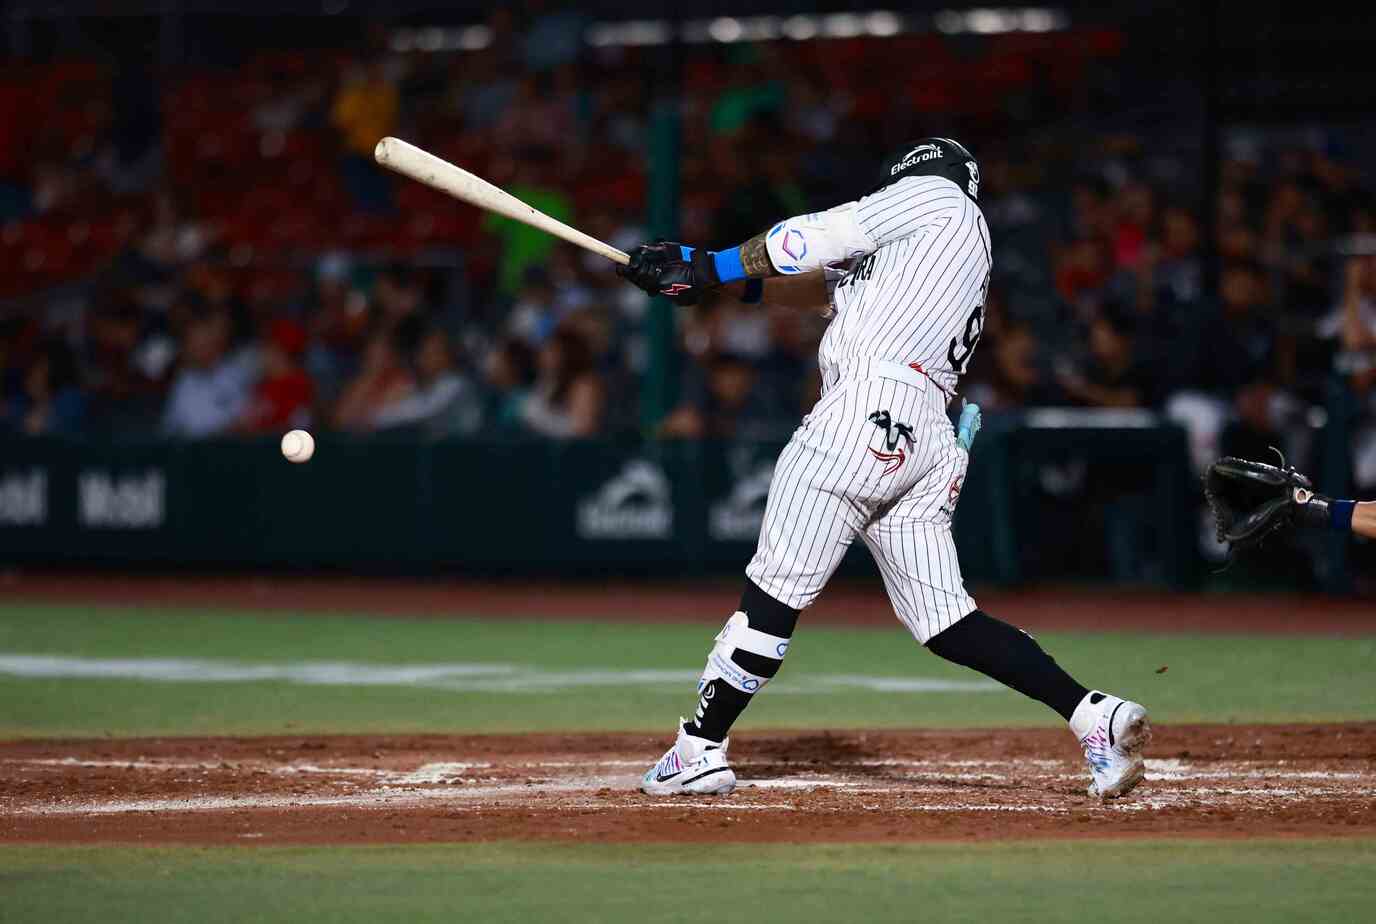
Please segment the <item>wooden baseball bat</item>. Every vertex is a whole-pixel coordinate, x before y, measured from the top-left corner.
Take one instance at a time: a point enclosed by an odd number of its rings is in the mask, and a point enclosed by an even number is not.
[[[476,175],[402,140],[386,136],[376,145],[374,156],[380,165],[475,206],[521,222],[546,232],[622,265],[630,263],[627,254],[534,208]]]

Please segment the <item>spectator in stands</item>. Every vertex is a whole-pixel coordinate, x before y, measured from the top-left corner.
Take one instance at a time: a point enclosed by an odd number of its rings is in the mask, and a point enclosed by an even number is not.
[[[1248,263],[1238,263],[1224,269],[1220,282],[1221,312],[1211,315],[1196,338],[1192,380],[1202,389],[1228,395],[1253,382],[1273,379],[1279,375],[1276,329],[1268,284],[1259,266]]]
[[[557,176],[559,167],[554,150],[543,148],[528,148],[514,152],[509,176],[498,170],[492,180],[529,205],[566,223],[574,222],[572,201],[560,190]],[[544,264],[557,245],[557,239],[528,225],[490,212],[483,220],[483,229],[501,239],[502,245],[497,284],[498,292],[507,297],[514,295],[524,281],[527,270]]]
[[[1169,207],[1160,216],[1160,240],[1152,239],[1142,249],[1131,270],[1120,274],[1108,291],[1132,308],[1131,315],[1136,350],[1143,358],[1156,359],[1178,352],[1182,338],[1193,336],[1202,295],[1202,266],[1199,254],[1200,237],[1197,222],[1189,212],[1179,207]],[[1166,390],[1180,372],[1169,364],[1157,363],[1154,371],[1168,379],[1158,384],[1159,390]]]
[[[332,425],[344,430],[367,431],[373,429],[378,414],[384,407],[408,397],[415,392],[414,378],[402,362],[400,350],[394,334],[385,330],[378,330],[369,339],[363,353],[361,366],[357,374],[344,389],[332,415]]]
[[[145,56],[131,56],[119,61],[111,93],[113,116],[110,127],[111,145],[104,171],[114,190],[126,194],[142,190],[151,182],[161,164],[162,126],[161,100],[153,60]]]
[[[80,390],[75,359],[69,347],[62,342],[49,342],[40,349],[24,374],[22,388],[1,406],[3,430],[31,436],[58,435],[73,435],[82,431],[86,416],[86,395]]]
[[[1220,435],[1220,454],[1254,459],[1274,458],[1271,446],[1285,450],[1289,448],[1282,426],[1289,410],[1286,394],[1272,382],[1260,381],[1241,388],[1234,398],[1231,417]]]
[[[712,344],[721,353],[738,356],[748,360],[758,360],[768,355],[772,348],[771,328],[769,315],[755,306],[750,306],[723,299],[717,303],[711,315]]]
[[[517,84],[515,97],[492,129],[492,141],[502,149],[514,149],[528,144],[550,149],[570,142],[578,136],[574,109],[556,96],[550,75],[527,74]]]
[[[1119,267],[1130,269],[1137,268],[1150,249],[1156,214],[1154,194],[1148,185],[1139,181],[1129,182],[1119,193],[1114,202],[1116,215],[1111,237],[1115,264]]]
[[[548,271],[543,266],[532,266],[526,270],[522,285],[517,294],[505,321],[506,333],[533,346],[539,344],[556,330],[558,319],[555,302],[556,294]]]
[[[1279,302],[1288,314],[1311,321],[1326,310],[1330,304],[1329,283],[1330,269],[1328,265],[1326,244],[1331,236],[1327,217],[1316,198],[1293,182],[1274,191],[1264,231],[1266,264],[1277,275]]]
[[[447,335],[441,328],[433,327],[424,334],[416,351],[414,362],[416,387],[412,393],[388,402],[378,409],[373,419],[373,425],[378,429],[411,427],[429,436],[475,433],[482,423],[482,407],[480,397],[472,382],[458,371]]]
[[[759,215],[792,214],[805,210],[805,200],[795,181],[796,160],[783,125],[777,118],[760,116],[745,124],[736,134],[713,141],[712,154],[715,186],[725,193],[712,217],[713,240],[729,241],[749,237],[754,232],[745,230],[759,224]]]
[[[321,398],[332,402],[345,382],[355,372],[359,355],[367,338],[370,317],[367,297],[352,281],[353,265],[349,257],[337,252],[324,255],[317,264],[313,290],[300,307],[300,311],[307,316],[310,342],[305,358],[305,367],[315,381]]]
[[[334,100],[330,113],[331,121],[340,134],[344,154],[341,163],[347,185],[355,203],[361,210],[375,214],[389,214],[393,209],[390,181],[377,167],[372,156],[375,145],[382,137],[395,134],[400,103],[397,87],[387,72],[385,60],[376,60],[367,66],[355,66],[346,76]]]
[[[162,410],[165,378],[176,353],[176,342],[165,333],[145,338],[143,318],[138,305],[127,293],[119,293],[92,314],[87,332],[86,351],[88,361],[86,381],[93,403],[91,424],[97,422],[112,431],[126,432],[155,428]]]
[[[756,386],[759,376],[755,366],[746,358],[723,353],[707,361],[705,368],[692,370],[685,384],[683,401],[661,422],[659,433],[661,437],[677,439],[701,439],[757,438],[774,435],[773,421],[778,418],[778,409],[767,405]]]
[[[375,286],[373,302],[378,311],[382,324],[391,327],[420,311],[424,297],[423,287],[418,272],[403,264],[391,264],[383,269],[378,275]]]
[[[1053,255],[1053,261],[1056,290],[1067,303],[1075,304],[1084,298],[1091,297],[1103,289],[1112,276],[1112,253],[1105,239],[1098,237],[1089,237],[1076,240],[1058,249]]]
[[[1342,294],[1335,318],[1339,322],[1342,345],[1345,350],[1356,353],[1376,353],[1376,256],[1353,256],[1345,263]],[[1363,373],[1353,381],[1354,386],[1363,391],[1369,390],[1376,381],[1376,369]]]
[[[1277,384],[1281,379],[1277,347],[1278,335],[1269,303],[1269,290],[1258,265],[1240,262],[1225,267],[1220,280],[1221,311],[1209,313],[1183,342],[1175,359],[1185,371],[1181,379],[1189,384],[1175,393],[1166,403],[1167,415],[1187,429],[1194,464],[1201,472],[1221,454],[1220,443],[1223,430],[1235,411],[1234,398],[1250,386]],[[1272,389],[1267,393],[1277,397],[1276,412],[1282,411],[1282,394]]]
[[[1084,406],[1124,408],[1152,406],[1156,400],[1155,388],[1159,380],[1152,362],[1137,349],[1131,318],[1123,308],[1115,304],[1105,305],[1091,322],[1088,336],[1089,358],[1082,370],[1066,364],[1057,370],[1057,381],[1073,402]]]
[[[587,284],[570,248],[563,247],[553,250],[546,265],[532,266],[526,271],[524,283],[508,316],[507,328],[509,333],[537,346],[546,339],[570,316],[591,306],[593,302],[594,292]]]
[[[21,354],[24,342],[32,325],[30,320],[21,316],[0,315],[0,402],[6,402],[21,389],[23,378]]]
[[[521,409],[521,420],[530,431],[544,436],[562,439],[590,437],[600,431],[607,396],[602,382],[595,370],[591,350],[583,336],[572,328],[560,328],[539,350],[537,362],[537,376],[533,389]]]
[[[1345,268],[1342,296],[1337,315],[1345,358],[1352,368],[1350,382],[1364,413],[1353,441],[1353,475],[1357,487],[1366,491],[1376,486],[1376,256],[1356,256],[1348,259]]]
[[[165,272],[199,258],[204,252],[212,237],[212,230],[198,223],[186,220],[181,214],[171,189],[161,188],[155,192],[151,226],[144,237],[140,248],[141,256],[150,264]]]
[[[82,176],[72,165],[55,161],[39,162],[33,169],[33,182],[32,205],[34,210],[40,214],[61,212],[72,204],[81,193]]]
[[[1010,320],[987,327],[972,369],[971,382],[962,388],[968,397],[989,411],[1007,410],[1027,406],[1040,406],[1055,403],[1060,396],[1045,376],[1039,358],[1040,348],[1031,323],[1020,320]]]
[[[486,417],[490,427],[497,430],[509,430],[520,426],[521,412],[536,381],[537,363],[535,351],[522,339],[511,338],[504,341],[489,354],[485,368],[485,376],[489,394],[489,406]]]
[[[455,112],[468,132],[467,142],[476,146],[480,133],[484,138],[488,129],[497,122],[509,108],[516,94],[517,84],[510,69],[504,67],[500,50],[492,46],[454,59],[451,80],[450,108]]]
[[[1201,297],[1202,271],[1199,255],[1200,236],[1197,222],[1191,212],[1179,207],[1171,207],[1164,211],[1161,224],[1161,240],[1151,264],[1151,276],[1154,300],[1157,305],[1195,305]]]
[[[734,51],[735,65],[731,74],[731,80],[712,105],[710,119],[711,131],[720,134],[731,134],[739,130],[758,115],[779,113],[787,99],[787,83],[772,72],[766,57],[771,53],[763,44],[738,46]]]
[[[249,433],[269,433],[310,426],[315,395],[314,383],[299,363],[307,342],[306,332],[298,323],[283,317],[271,322],[261,344],[262,374],[255,386],[252,400],[237,424],[237,429]]]
[[[181,366],[173,381],[163,418],[163,431],[167,436],[197,440],[227,432],[244,413],[256,375],[252,357],[245,353],[230,354],[230,320],[223,312],[215,312],[191,320],[183,338]]]

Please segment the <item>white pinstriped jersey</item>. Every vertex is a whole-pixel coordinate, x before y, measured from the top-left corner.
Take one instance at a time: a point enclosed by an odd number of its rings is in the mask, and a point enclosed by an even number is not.
[[[824,393],[781,454],[770,490],[759,542],[746,574],[766,593],[798,610],[813,603],[854,539],[860,537],[873,553],[899,618],[922,643],[974,610],[975,603],[964,587],[950,525],[968,463],[968,452],[958,444],[945,408],[980,336],[991,265],[990,237],[980,207],[951,180],[938,176],[909,176],[853,203],[779,223],[768,234],[771,259],[780,272],[804,272],[827,266],[834,314],[819,351]],[[832,270],[847,254],[857,254],[838,277]]]
[[[834,315],[818,351],[824,381],[833,381],[840,370],[871,360],[890,361],[920,369],[947,392],[953,392],[982,332],[984,306],[992,262],[989,232],[980,208],[953,181],[939,176],[909,176],[859,200],[854,209],[860,227],[877,246],[873,253],[854,259],[831,291]]]

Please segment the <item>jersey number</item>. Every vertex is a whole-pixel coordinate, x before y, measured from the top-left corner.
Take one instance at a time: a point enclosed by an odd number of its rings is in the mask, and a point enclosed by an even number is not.
[[[958,341],[955,337],[951,340],[948,352],[948,360],[953,371],[958,375],[964,375],[965,367],[979,340],[982,333],[984,314],[984,304],[978,304],[973,310],[967,319],[964,330],[963,337]],[[962,346],[964,351],[957,352]]]
[[[948,359],[951,369],[958,375],[965,375],[966,366],[982,334],[984,319],[984,304],[987,300],[990,278],[986,273],[979,301],[967,319],[961,340],[952,339],[948,351]],[[958,353],[958,347],[963,347],[963,352]]]

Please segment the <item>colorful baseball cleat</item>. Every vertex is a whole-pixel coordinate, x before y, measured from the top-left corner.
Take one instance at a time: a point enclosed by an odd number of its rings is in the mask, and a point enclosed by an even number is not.
[[[737,777],[726,761],[729,738],[719,743],[690,735],[684,729],[684,720],[680,719],[676,741],[655,766],[646,772],[642,778],[640,790],[649,795],[717,795],[733,792]]]
[[[1080,702],[1070,720],[1070,728],[1082,746],[1091,774],[1091,782],[1088,788],[1089,795],[1105,799],[1120,797],[1131,791],[1144,777],[1143,747],[1151,740],[1151,729],[1146,709],[1139,704],[1093,690]]]

